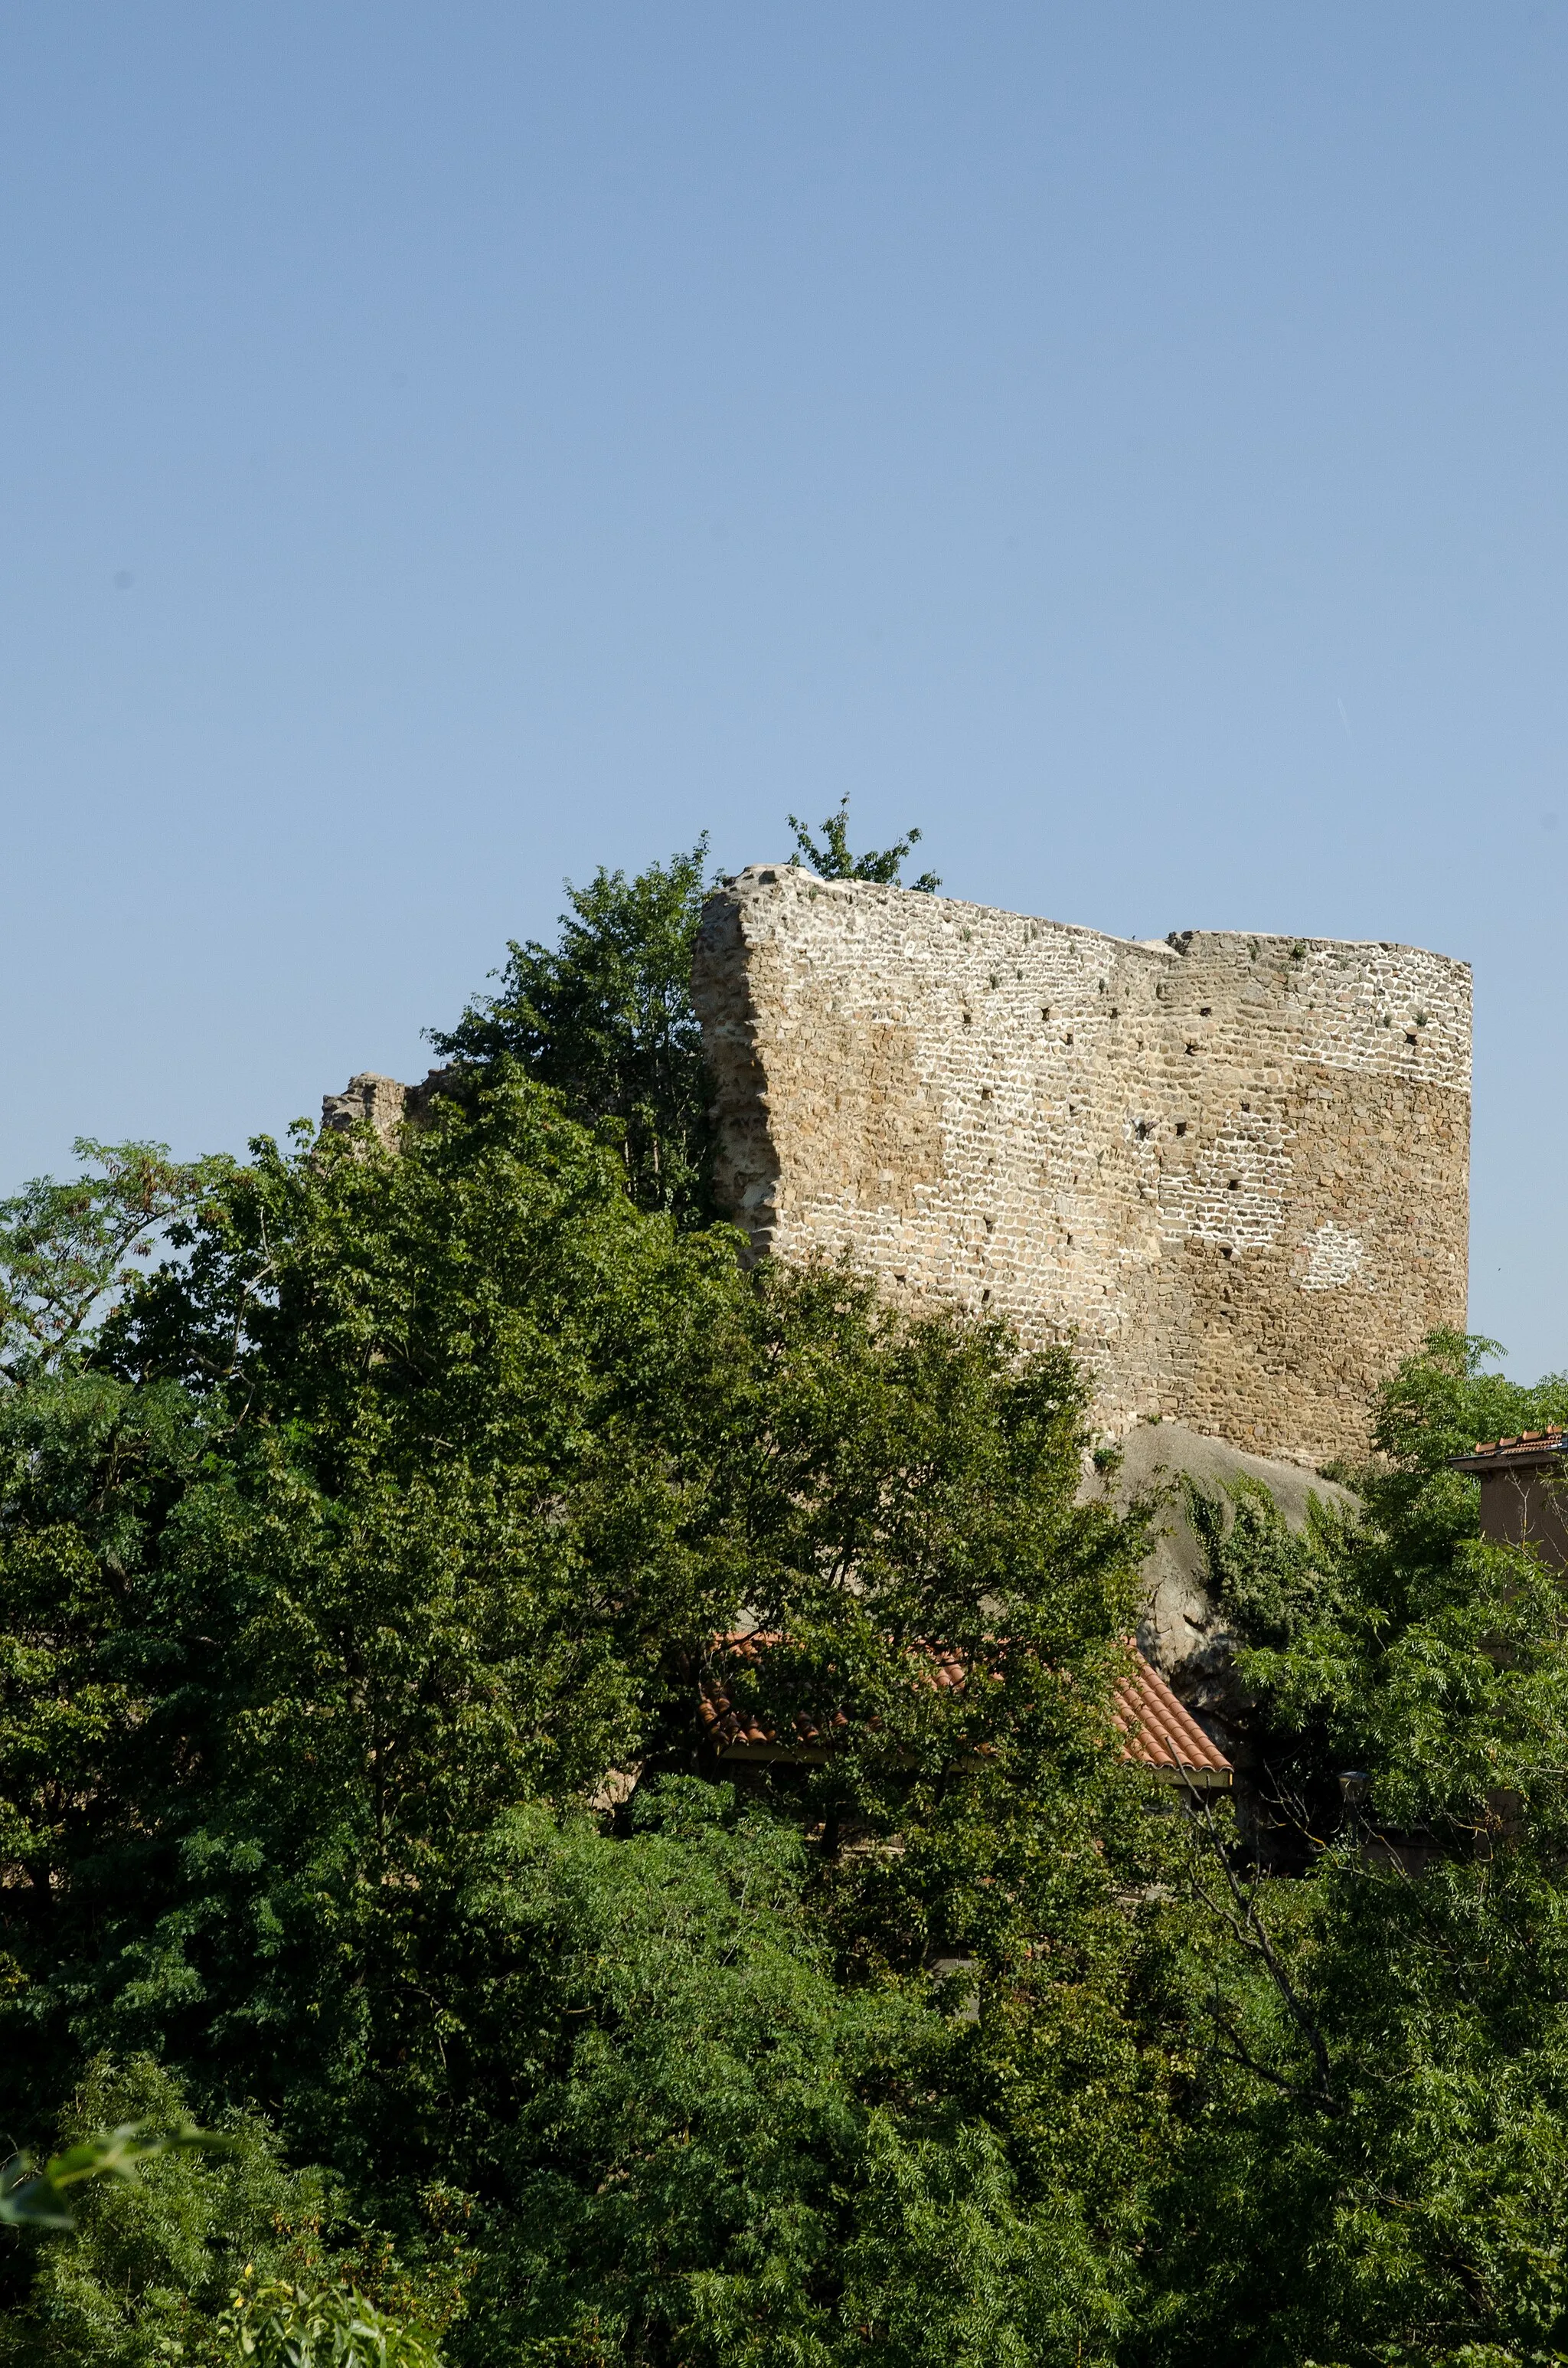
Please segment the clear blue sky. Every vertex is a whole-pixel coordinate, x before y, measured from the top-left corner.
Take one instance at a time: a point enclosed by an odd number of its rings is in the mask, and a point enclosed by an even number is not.
[[[75,1133],[238,1149],[367,1066],[407,1076],[513,937],[551,931],[562,877],[667,852],[707,827],[726,867],[786,850],[785,809],[822,816],[847,789],[863,839],[916,821],[949,893],[1140,936],[1199,925],[1416,941],[1473,961],[1478,993],[1471,1323],[1506,1339],[1519,1374],[1568,1362],[1562,903],[1568,851],[1568,8],[1440,0],[1314,0],[1313,6],[791,0],[791,6],[312,0],[12,0],[0,10],[0,738],[5,825],[2,1189],[68,1161]]]

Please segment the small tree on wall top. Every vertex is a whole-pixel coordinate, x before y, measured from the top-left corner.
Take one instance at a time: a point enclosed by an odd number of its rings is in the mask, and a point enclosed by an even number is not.
[[[858,857],[852,854],[847,840],[849,796],[846,793],[837,810],[820,825],[824,843],[820,848],[812,839],[806,826],[792,813],[787,817],[795,837],[799,859],[824,878],[903,885],[900,875],[903,861],[922,837],[920,829],[913,826],[905,837],[885,850],[869,850]],[[927,871],[909,884],[916,893],[934,893],[942,885],[938,876]]]

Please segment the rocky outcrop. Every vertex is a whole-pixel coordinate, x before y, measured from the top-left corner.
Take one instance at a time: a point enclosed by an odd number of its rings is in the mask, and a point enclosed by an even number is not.
[[[1342,1510],[1353,1510],[1357,1500],[1349,1489],[1307,1472],[1295,1463],[1255,1455],[1177,1424],[1165,1422],[1137,1426],[1120,1443],[1120,1460],[1108,1486],[1111,1499],[1123,1510],[1134,1497],[1156,1500],[1155,1541],[1144,1565],[1145,1604],[1138,1633],[1139,1647],[1237,1770],[1238,1804],[1245,1807],[1258,1757],[1254,1707],[1240,1681],[1234,1659],[1238,1643],[1210,1587],[1203,1545],[1189,1518],[1186,1484],[1190,1481],[1210,1497],[1221,1497],[1239,1479],[1265,1486],[1288,1525],[1299,1534],[1306,1530],[1311,1498]],[[1107,1484],[1096,1478],[1085,1483],[1086,1494],[1107,1494]]]
[[[419,1085],[411,1087],[378,1073],[359,1073],[351,1078],[343,1092],[323,1096],[322,1130],[347,1133],[368,1121],[387,1148],[395,1148],[400,1129],[405,1124],[418,1125],[426,1121],[435,1098],[450,1091],[458,1073],[451,1066],[431,1070]]]
[[[398,1132],[404,1120],[409,1088],[395,1079],[374,1073],[358,1073],[340,1093],[324,1095],[322,1106],[322,1130],[347,1133],[367,1121],[388,1148],[394,1147]]]
[[[1138,1639],[1147,1656],[1169,1678],[1189,1668],[1213,1647],[1221,1619],[1209,1588],[1203,1549],[1187,1515],[1184,1482],[1190,1479],[1210,1495],[1221,1495],[1239,1478],[1264,1484],[1289,1525],[1299,1533],[1305,1531],[1310,1498],[1349,1510],[1357,1501],[1349,1489],[1309,1473],[1299,1464],[1255,1455],[1176,1423],[1139,1426],[1119,1442],[1120,1462],[1112,1487],[1123,1507],[1134,1496],[1158,1495],[1162,1501],[1156,1544],[1145,1566],[1149,1600]]]

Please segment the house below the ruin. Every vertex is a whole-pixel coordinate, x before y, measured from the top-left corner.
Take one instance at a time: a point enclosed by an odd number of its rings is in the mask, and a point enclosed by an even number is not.
[[[1493,1543],[1534,1546],[1547,1562],[1568,1570],[1568,1432],[1558,1427],[1477,1444],[1472,1452],[1454,1460],[1454,1468],[1474,1474],[1481,1483],[1481,1522],[1483,1538]]]

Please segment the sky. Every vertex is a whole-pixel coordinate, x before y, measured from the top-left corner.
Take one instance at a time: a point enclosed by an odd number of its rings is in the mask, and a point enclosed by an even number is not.
[[[1020,0],[732,2],[273,0],[0,1],[0,1192],[70,1166],[77,1134],[240,1151],[365,1068],[410,1078],[513,939],[552,935],[565,879],[665,856],[707,830],[720,868],[783,856],[790,810],[815,823],[849,792],[855,838],[881,844],[913,823],[948,894],[1134,936],[1199,927],[1416,942],[1475,965],[1472,1327],[1499,1337],[1519,1378],[1568,1364],[1568,1235],[1556,1223],[1568,1131],[1561,1013],[1568,826],[1567,8],[1446,0],[1314,0],[1313,6]]]

